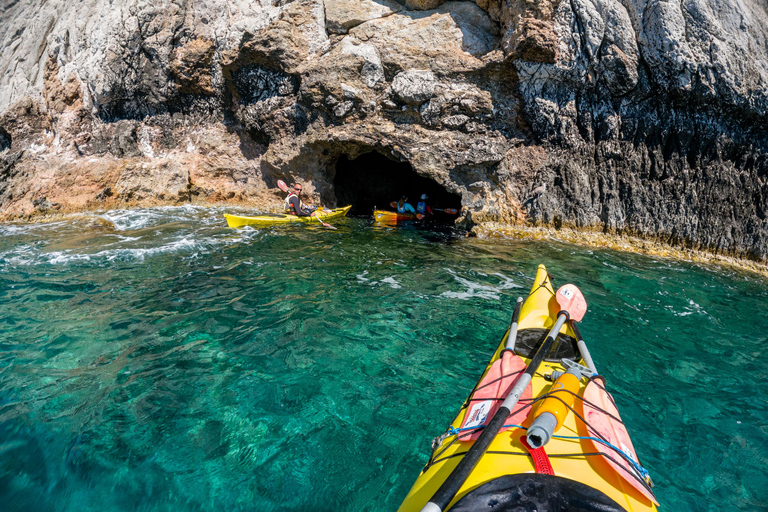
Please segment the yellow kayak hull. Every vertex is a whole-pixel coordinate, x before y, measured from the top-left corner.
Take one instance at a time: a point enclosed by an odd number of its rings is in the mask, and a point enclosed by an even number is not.
[[[259,226],[266,226],[296,223],[319,223],[319,219],[325,222],[346,216],[352,205],[334,209],[329,212],[318,212],[316,216],[308,217],[301,217],[289,214],[264,214],[256,216],[241,216],[228,214],[224,214],[229,227],[236,228],[248,225]]]
[[[590,440],[573,438],[589,436],[586,425],[571,411],[565,418],[563,425],[554,434],[572,438],[565,439],[554,437],[544,447],[549,457],[555,476],[579,482],[606,495],[628,512],[657,510],[656,504],[631,485],[600,456],[594,456],[595,449]],[[506,475],[530,474],[535,472],[535,464],[520,439],[527,432],[520,428],[512,428],[498,434],[446,510],[450,510],[461,498],[481,486]],[[427,464],[420,474],[400,507],[398,512],[419,512],[435,493],[474,442],[470,440],[458,440],[457,435],[446,432],[440,445],[434,449]],[[554,324],[560,309],[546,267],[540,265],[531,291],[521,308],[519,323],[518,340],[526,329],[550,329]],[[542,376],[555,370],[564,371],[564,367],[558,362],[545,360],[532,378],[532,396],[534,400],[553,388],[553,383]],[[509,335],[507,331],[484,372],[483,377],[500,357]],[[457,429],[461,427],[469,404],[467,400],[450,426]],[[570,323],[566,323],[559,332],[577,340]],[[584,401],[576,399],[572,408],[584,418]],[[535,414],[535,401],[533,411],[521,426],[528,428]],[[527,365],[530,361],[518,348],[519,342],[514,349]],[[581,383],[580,393],[584,393],[584,384]]]

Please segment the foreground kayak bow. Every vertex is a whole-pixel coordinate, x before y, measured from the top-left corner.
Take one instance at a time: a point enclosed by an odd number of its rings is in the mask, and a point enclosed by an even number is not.
[[[561,308],[544,266],[540,265],[532,290],[520,309],[516,338],[506,342],[512,328],[502,340],[479,382],[446,432],[435,440],[430,458],[399,510],[405,512],[448,510],[452,512],[486,511],[505,512],[514,510],[627,512],[656,510],[657,502],[652,492],[650,478],[639,462],[624,425],[602,377],[597,375],[590,357],[582,358],[580,345],[586,353],[586,346],[570,320],[558,328],[557,321]],[[515,403],[503,423],[468,473],[462,461],[473,457],[475,443],[481,442],[483,430],[497,428],[492,421],[500,403]],[[543,358],[529,383],[521,382],[525,370]],[[457,477],[460,472],[460,487],[450,493],[445,491]],[[505,400],[505,393],[520,393],[517,400]],[[554,344],[547,335],[554,327],[557,331]],[[514,383],[526,386],[524,391],[515,390]],[[488,389],[498,390],[499,396],[492,396]],[[542,347],[547,353],[536,357]]]

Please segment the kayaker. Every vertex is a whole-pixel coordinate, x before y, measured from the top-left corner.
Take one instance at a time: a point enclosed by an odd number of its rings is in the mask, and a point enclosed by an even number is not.
[[[293,188],[293,189],[285,199],[285,207],[290,213],[301,217],[312,216],[317,208],[315,207],[309,207],[304,204],[300,197],[301,196],[302,188],[301,184],[296,183]]]
[[[403,195],[396,205],[397,211],[399,213],[411,213],[416,214],[416,212],[412,205],[407,202],[407,196]]]
[[[428,196],[425,194],[421,194],[420,200],[417,204],[416,209],[417,213],[427,215],[432,215],[433,213],[432,209],[427,203]]]
[[[320,209],[316,207],[309,207],[303,204],[300,197],[302,189],[301,184],[295,183],[292,190],[284,200],[284,206],[286,211],[291,214],[301,217],[313,217],[326,228],[337,229],[324,221],[318,213],[330,214],[333,210],[324,209]],[[281,179],[276,182],[281,191],[288,192],[289,188]]]

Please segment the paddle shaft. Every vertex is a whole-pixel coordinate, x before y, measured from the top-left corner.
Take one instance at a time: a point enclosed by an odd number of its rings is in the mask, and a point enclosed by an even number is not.
[[[587,367],[592,371],[593,375],[597,375],[598,373],[591,357],[591,355],[575,322],[572,322],[572,327],[576,336],[578,345],[582,358],[585,362]]]
[[[486,451],[519,400],[523,392],[531,381],[534,374],[550,350],[562,326],[568,318],[567,313],[561,312],[558,316],[556,323],[549,332],[545,340],[534,355],[525,371],[519,378],[491,420],[486,426],[479,437],[465,454],[458,464],[425,506],[421,510],[421,512],[442,512],[453,499]]]
[[[514,350],[514,348],[516,341],[518,326],[519,319],[523,298],[519,297],[517,300],[513,313],[510,326],[506,344],[505,348],[509,350]]]
[[[325,222],[315,215],[315,217],[324,227],[332,229],[336,229],[335,227]]]

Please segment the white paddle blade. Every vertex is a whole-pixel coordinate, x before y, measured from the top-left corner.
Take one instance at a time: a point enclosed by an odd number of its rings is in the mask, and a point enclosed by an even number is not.
[[[587,310],[587,303],[581,291],[574,284],[566,284],[559,288],[556,293],[556,299],[562,310],[567,311],[572,321],[580,322]]]

